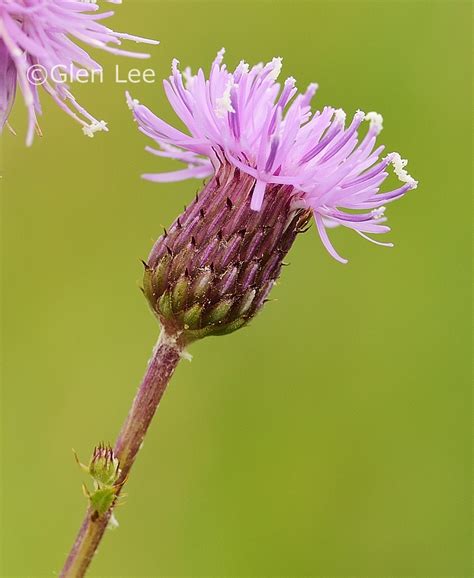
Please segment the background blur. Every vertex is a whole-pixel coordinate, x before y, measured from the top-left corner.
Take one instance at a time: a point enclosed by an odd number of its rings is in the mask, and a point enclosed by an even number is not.
[[[93,114],[108,121],[111,131],[86,140],[77,126],[44,96],[43,136],[28,150],[24,147],[25,111],[19,98],[12,121],[20,136],[4,135],[2,143],[3,357],[2,425],[3,577],[52,576],[61,568],[87,504],[81,492],[82,475],[72,458],[72,446],[86,462],[95,442],[116,438],[159,331],[139,290],[144,258],[164,225],[168,225],[199,188],[199,181],[157,186],[140,179],[140,173],[172,167],[144,152],[147,139],[137,131],[123,98],[124,87],[169,120],[174,118],[162,95],[161,82],[175,56],[185,65],[208,67],[218,49],[225,45],[229,67],[243,58],[251,62],[284,56],[283,76],[294,76],[302,88],[315,79],[321,87],[315,104],[383,112],[386,126],[380,140],[406,157],[420,187],[388,210],[395,249],[378,248],[345,229],[331,233],[337,249],[351,260],[346,267],[329,258],[314,230],[298,239],[274,297],[278,298],[246,329],[226,338],[210,338],[192,346],[193,362],[181,364],[165,397],[127,487],[128,501],[117,513],[121,528],[107,535],[89,576],[155,577],[200,575],[386,577],[470,577],[470,425],[469,334],[470,246],[469,225],[470,171],[470,3],[456,2],[132,1],[119,5],[111,27],[162,40],[149,62],[120,59],[121,69],[156,67],[157,84],[115,85],[113,57],[98,56],[105,66],[106,86],[78,85],[74,93]]]

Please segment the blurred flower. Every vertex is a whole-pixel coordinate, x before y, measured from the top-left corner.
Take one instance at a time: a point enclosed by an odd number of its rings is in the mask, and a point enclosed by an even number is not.
[[[175,159],[187,165],[185,169],[172,172],[143,175],[147,179],[158,182],[176,181],[194,177],[199,179],[235,169],[251,189],[250,207],[255,213],[263,210],[267,196],[274,205],[282,194],[291,201],[291,211],[298,209],[311,211],[323,243],[331,255],[341,262],[347,262],[336,252],[329,239],[326,229],[339,225],[352,229],[365,238],[377,244],[392,246],[372,239],[366,234],[380,234],[390,230],[384,223],[384,205],[402,196],[418,184],[405,170],[406,161],[394,152],[382,157],[383,146],[376,147],[376,139],[382,128],[382,117],[378,113],[357,111],[348,125],[344,111],[327,106],[312,114],[310,104],[318,86],[312,83],[304,93],[298,94],[293,77],[288,78],[282,86],[276,82],[282,66],[282,58],[275,58],[266,65],[259,64],[251,68],[242,61],[231,74],[222,63],[224,54],[222,49],[214,60],[208,79],[201,68],[194,76],[188,68],[181,74],[177,60],[173,61],[171,77],[164,84],[166,95],[175,112],[187,127],[189,134],[171,126],[127,94],[128,103],[142,132],[156,141],[158,149],[147,147],[154,155]],[[402,186],[380,193],[380,188],[391,164]],[[359,129],[366,120],[368,127],[363,137],[359,137]],[[213,198],[209,196],[204,209],[213,207]]]
[[[86,69],[94,73],[101,71],[102,67],[83,49],[75,41],[118,55],[148,58],[148,54],[129,52],[117,47],[125,40],[158,44],[154,41],[113,31],[99,22],[111,16],[113,12],[96,13],[99,7],[94,0],[0,0],[0,133],[8,123],[8,119],[15,97],[17,83],[22,93],[29,117],[27,137],[27,144],[31,146],[35,128],[40,133],[36,116],[41,113],[38,87],[42,86],[62,109],[82,125],[84,132],[88,137],[101,130],[107,130],[106,123],[91,116],[74,98],[65,82],[58,75],[58,69],[71,71],[72,77],[80,71]],[[122,0],[107,0],[117,4]]]

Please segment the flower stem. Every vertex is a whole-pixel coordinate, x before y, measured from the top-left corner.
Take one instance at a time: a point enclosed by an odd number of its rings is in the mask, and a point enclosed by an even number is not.
[[[174,340],[162,332],[148,365],[146,372],[115,445],[114,452],[119,460],[121,471],[117,487],[117,496],[127,479],[152,419],[168,383],[181,357],[182,349]],[[113,505],[106,513],[100,516],[89,507],[78,534],[61,573],[59,578],[82,578],[85,574],[100,543],[112,515]]]

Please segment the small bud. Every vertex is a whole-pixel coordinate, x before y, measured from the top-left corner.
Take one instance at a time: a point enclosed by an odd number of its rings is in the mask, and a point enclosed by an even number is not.
[[[100,487],[105,486],[113,486],[117,481],[120,474],[119,461],[115,456],[112,447],[109,445],[100,444],[95,448],[89,467],[89,472],[92,478],[98,483]]]
[[[106,513],[115,503],[117,499],[118,493],[124,481],[119,482],[120,473],[119,460],[115,455],[111,446],[104,444],[100,444],[94,448],[92,458],[88,467],[80,462],[76,452],[74,452],[75,459],[79,466],[91,476],[94,482],[93,485],[94,489],[91,493],[85,484],[83,484],[83,491],[88,500],[93,513],[93,520]]]

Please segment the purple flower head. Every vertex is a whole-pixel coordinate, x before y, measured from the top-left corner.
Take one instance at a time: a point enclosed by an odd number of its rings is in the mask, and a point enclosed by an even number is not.
[[[164,83],[166,95],[175,112],[187,127],[189,134],[171,126],[128,95],[128,103],[143,133],[155,140],[159,149],[147,148],[158,156],[172,158],[185,164],[186,168],[173,172],[143,175],[147,179],[158,182],[167,182],[193,178],[201,179],[218,173],[223,165],[230,165],[253,179],[250,208],[259,212],[266,196],[279,185],[282,194],[291,195],[293,209],[311,210],[323,243],[331,255],[341,262],[348,262],[336,252],[328,237],[327,228],[341,225],[354,230],[363,237],[377,244],[392,246],[372,240],[367,234],[380,234],[390,230],[384,223],[384,205],[402,196],[418,184],[405,170],[406,161],[396,152],[381,157],[384,146],[376,146],[376,139],[382,128],[382,117],[378,113],[357,111],[349,123],[343,110],[327,107],[312,113],[310,103],[317,89],[317,84],[311,84],[304,93],[298,93],[294,78],[290,77],[282,85],[277,82],[283,59],[275,58],[266,65],[258,64],[252,67],[242,61],[233,72],[229,72],[223,63],[224,49],[214,59],[208,79],[201,68],[194,76],[188,68],[182,74],[177,60],[173,60],[172,75]],[[390,191],[380,192],[381,185],[387,177],[390,165],[401,182],[400,186]]]
[[[8,119],[15,97],[17,83],[21,91],[28,113],[29,120],[26,144],[31,145],[35,129],[39,132],[37,117],[41,110],[38,87],[41,85],[60,107],[82,125],[84,134],[92,137],[96,131],[107,130],[106,123],[91,116],[75,99],[59,72],[69,72],[72,77],[85,68],[93,73],[102,70],[101,66],[83,49],[77,45],[75,41],[118,55],[133,56],[139,58],[148,58],[148,54],[130,52],[119,48],[123,40],[158,44],[154,41],[113,31],[99,22],[113,15],[111,11],[98,14],[99,7],[94,0],[0,0],[0,133],[8,123]],[[119,5],[122,0],[106,0]]]

